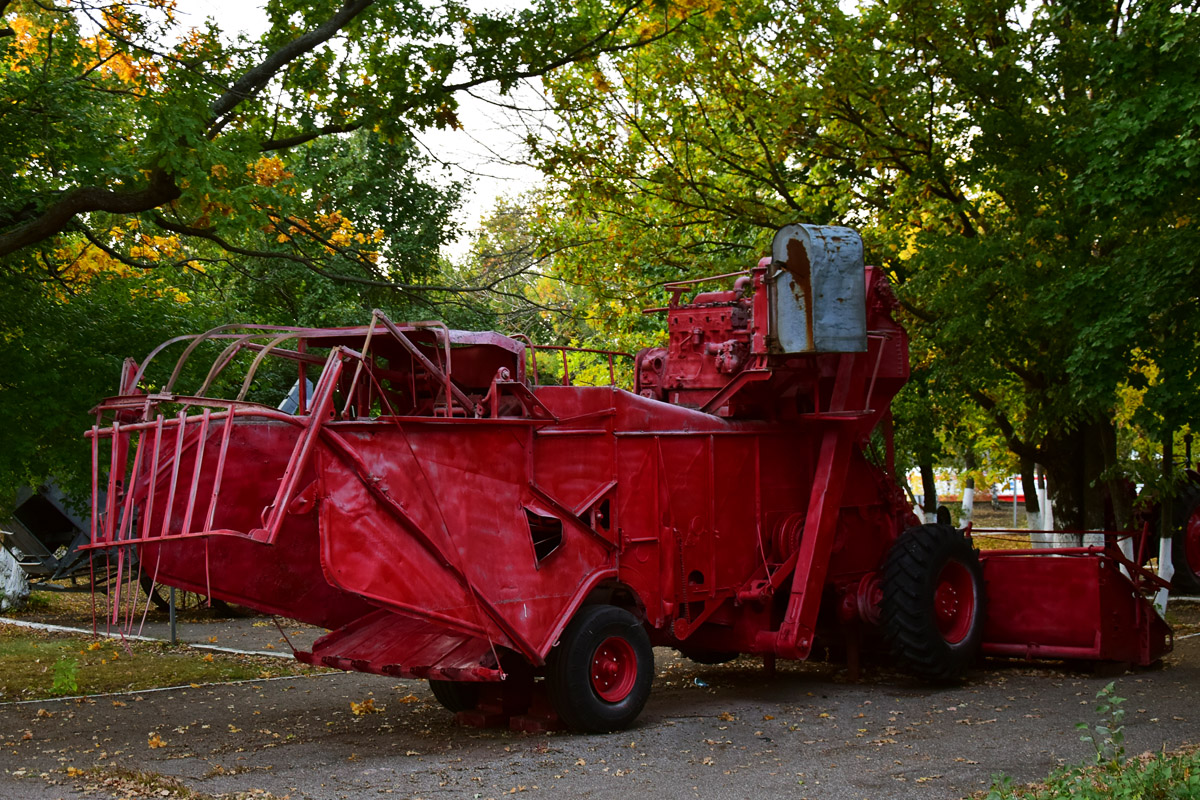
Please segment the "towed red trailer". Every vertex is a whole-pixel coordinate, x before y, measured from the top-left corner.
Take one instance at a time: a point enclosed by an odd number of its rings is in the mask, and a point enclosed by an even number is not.
[[[944,524],[919,525],[893,478],[889,404],[908,377],[907,335],[892,317],[896,302],[880,269],[863,266],[861,239],[849,228],[790,225],[776,234],[771,255],[745,273],[670,285],[666,346],[644,350],[633,360],[634,389],[572,385],[570,370],[578,355],[495,333],[454,331],[437,322],[395,323],[378,310],[363,327],[315,329],[245,325],[174,339],[124,370],[119,394],[100,403],[91,436],[96,505],[91,547],[134,547],[153,580],[331,629],[297,658],[309,663],[385,675],[428,679],[437,698],[467,723],[604,731],[624,728],[638,716],[651,689],[654,646],[668,646],[705,663],[753,653],[766,659],[857,658],[861,645],[886,644],[910,672],[932,680],[956,679],[982,654],[1152,663],[1171,649],[1171,632],[1145,596],[1163,583],[1110,542],[1102,547],[978,554],[967,531]],[[292,402],[280,408],[253,400],[281,382],[293,385]],[[182,350],[166,378],[150,375],[170,347]],[[620,354],[604,354],[611,385],[623,368]],[[197,390],[178,388],[192,374]]]

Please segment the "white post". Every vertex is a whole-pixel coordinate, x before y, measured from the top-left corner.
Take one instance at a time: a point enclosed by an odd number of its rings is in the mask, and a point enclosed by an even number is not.
[[[1043,519],[1043,526],[1048,530],[1054,528],[1054,523],[1053,510],[1048,490],[1048,479],[1044,474],[1044,469],[1039,469],[1039,485],[1038,490],[1041,503]]]
[[[1119,539],[1119,548],[1124,556],[1132,562],[1134,558],[1134,544],[1132,536],[1121,536]],[[1120,570],[1127,578],[1131,576],[1125,565],[1120,565]]]
[[[1158,576],[1169,583],[1175,571],[1172,559],[1172,540],[1168,537],[1160,538],[1159,565]],[[1169,588],[1163,588],[1155,595],[1154,604],[1160,615],[1165,614],[1169,592]]]
[[[1037,537],[1036,532],[1044,530],[1043,518],[1043,514],[1040,508],[1038,512],[1031,512],[1027,511],[1026,516],[1026,521],[1027,527],[1030,531],[1031,544]]]

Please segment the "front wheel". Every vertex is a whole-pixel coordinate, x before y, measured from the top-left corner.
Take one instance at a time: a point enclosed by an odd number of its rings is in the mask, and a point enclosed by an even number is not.
[[[906,530],[895,542],[885,563],[883,574],[881,620],[884,634],[900,662],[912,673],[927,680],[946,681],[959,679],[975,660],[982,644],[986,607],[982,570],[977,552],[962,533],[949,525],[929,524]]]
[[[654,673],[653,652],[646,630],[628,610],[609,605],[595,605],[582,608],[568,626],[547,661],[547,690],[554,709],[569,728],[584,732],[609,732],[625,728],[638,716],[648,698]]]

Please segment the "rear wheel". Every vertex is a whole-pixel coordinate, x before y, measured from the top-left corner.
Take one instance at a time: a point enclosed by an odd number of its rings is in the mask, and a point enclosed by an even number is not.
[[[477,707],[479,696],[479,683],[429,679],[428,684],[434,696],[443,707],[452,712],[468,711]]]
[[[977,552],[961,532],[948,525],[929,524],[908,529],[895,542],[884,566],[881,618],[884,634],[898,659],[910,672],[925,679],[942,681],[959,679],[974,661],[981,647],[986,608],[982,571]]]
[[[582,607],[564,632],[557,647],[551,651],[547,666],[547,689],[553,707],[565,724],[573,730],[588,732],[608,732],[625,728],[638,716],[648,697],[654,673],[652,646],[645,630],[632,613],[609,604]]]
[[[1173,588],[1178,591],[1190,593],[1200,593],[1200,487],[1190,482],[1183,490],[1174,506],[1176,529],[1172,542],[1172,562],[1175,572],[1172,580]]]

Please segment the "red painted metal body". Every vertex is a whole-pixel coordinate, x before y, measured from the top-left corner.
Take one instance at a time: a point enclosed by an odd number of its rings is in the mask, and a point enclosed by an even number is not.
[[[908,378],[907,335],[891,317],[895,302],[881,272],[860,266],[865,350],[781,352],[771,316],[779,292],[766,259],[727,290],[702,292],[684,302],[690,284],[677,284],[668,313],[669,346],[637,355],[635,389],[536,384],[537,349],[499,334],[452,331],[436,323],[394,324],[378,311],[365,327],[341,329],[228,328],[174,341],[187,346],[169,380],[146,391],[146,362],[126,368],[120,394],[101,403],[92,438],[97,493],[106,488],[107,507],[93,517],[93,547],[136,546],[154,580],[332,629],[301,660],[387,675],[473,681],[499,680],[519,662],[539,669],[582,605],[603,602],[634,610],[654,642],[694,654],[745,653],[804,659],[818,643],[851,648],[878,623],[880,569],[899,532],[918,523],[891,475],[888,403]],[[985,558],[990,605],[985,651],[1016,656],[1101,658],[1149,663],[1168,649],[1169,632],[1108,555],[1081,551],[1054,557],[1029,554]],[[282,359],[296,382],[298,407],[291,413],[249,401],[261,363]],[[198,350],[215,344],[217,354],[197,394],[180,395],[174,386]],[[229,383],[232,401],[215,398],[225,366],[251,358],[244,381]],[[788,287],[813,308],[809,278],[793,269]],[[602,698],[627,679],[617,670],[594,681]],[[624,645],[613,639],[603,645],[621,656]]]

